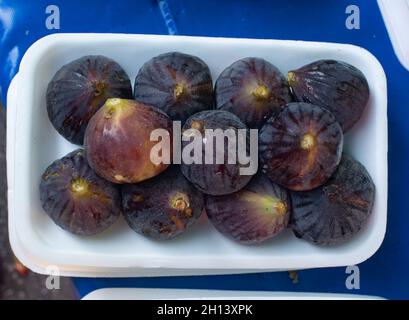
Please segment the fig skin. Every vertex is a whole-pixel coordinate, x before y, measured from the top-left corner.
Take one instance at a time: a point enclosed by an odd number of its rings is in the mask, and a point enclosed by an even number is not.
[[[50,218],[60,227],[65,230],[77,235],[86,236],[94,235],[105,230],[113,224],[118,218],[121,212],[121,203],[120,192],[115,185],[97,176],[92,169],[88,165],[84,150],[78,149],[53,162],[45,171],[42,176],[40,186],[40,200],[43,208]]]
[[[223,71],[218,78],[215,85],[215,92],[216,108],[231,112],[238,116],[248,127],[257,129],[261,127],[267,119],[279,113],[287,103],[291,102],[292,98],[288,84],[283,74],[273,65],[267,61],[260,58],[249,57],[237,61]]]
[[[204,199],[203,194],[192,186],[185,178],[180,171],[179,166],[173,165],[159,176],[137,184],[128,184],[122,186],[122,200],[124,216],[130,227],[136,232],[156,240],[168,240],[180,235],[192,227],[198,220],[202,212],[204,205]]]
[[[168,167],[167,163],[154,164],[150,158],[151,149],[159,142],[150,141],[151,132],[156,129],[163,129],[169,132],[170,143],[172,138],[172,123],[168,116],[158,109],[133,100],[112,98],[107,100],[103,107],[92,117],[86,130],[85,139],[85,146],[89,163],[96,173],[105,179],[118,184],[139,182],[158,175]],[[172,160],[172,143],[162,151],[168,154]]]
[[[157,107],[169,115],[171,119],[181,121],[183,124],[189,116],[201,111],[213,108],[213,85],[210,71],[206,63],[199,58],[194,56],[177,52],[171,52],[162,54],[151,59],[143,65],[136,76],[134,90],[135,100]]]
[[[288,81],[294,95],[297,100],[314,104],[327,109],[334,114],[335,117],[342,127],[344,132],[346,132],[353,127],[356,122],[360,119],[365,109],[368,102],[370,93],[367,80],[362,72],[353,66],[342,61],[328,60],[319,60],[288,73]]]
[[[202,143],[202,164],[187,164],[182,161],[181,170],[183,174],[194,186],[205,194],[214,195],[222,195],[232,193],[241,189],[250,181],[252,176],[248,175],[240,175],[240,168],[244,166],[237,162],[236,164],[228,164],[228,146],[226,142],[224,144],[224,164],[216,164],[216,141],[213,142],[213,164],[204,164],[206,151],[204,139],[205,137],[204,129],[222,129],[220,130],[232,129],[236,130],[237,135],[237,129],[247,129],[237,116],[229,112],[220,110],[210,110],[200,112],[190,117],[182,128],[182,132],[192,128],[196,129],[201,133]],[[182,141],[182,149],[190,142]],[[246,141],[249,142],[248,136]]]
[[[82,145],[86,128],[90,119],[105,102],[107,98],[115,97],[132,99],[132,88],[130,80],[128,76],[121,66],[113,60],[103,56],[97,56],[85,56],[75,60],[65,65],[57,71],[47,88],[46,99],[47,112],[50,120],[55,129],[64,137],[71,142],[78,145]]]
[[[323,186],[307,192],[293,192],[291,195],[293,208],[293,212],[290,224],[293,230],[294,234],[298,237],[318,245],[328,246],[342,243],[350,239],[360,231],[366,223],[372,211],[375,195],[375,186],[369,174],[363,165],[350,156],[344,154],[337,170],[334,174]]]
[[[287,227],[291,211],[291,203],[289,195],[285,189],[272,182],[263,174],[258,173],[244,188],[237,192],[232,194],[221,196],[206,196],[205,206],[207,215],[216,229],[224,235],[242,244],[259,244],[275,236]]]
[[[343,144],[343,135],[341,127],[330,112],[322,108],[310,104],[297,102],[288,104],[284,110],[275,118],[270,118],[259,133],[259,156],[263,171],[273,181],[293,191],[303,191],[315,188],[324,183],[335,171],[341,159]]]

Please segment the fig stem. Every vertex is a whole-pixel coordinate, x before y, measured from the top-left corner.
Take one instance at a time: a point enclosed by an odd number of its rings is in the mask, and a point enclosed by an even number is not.
[[[183,84],[179,83],[178,82],[175,86],[174,91],[174,96],[177,100],[178,99],[184,94],[185,91],[185,88]]]
[[[273,205],[274,208],[279,215],[284,215],[287,211],[287,207],[285,202],[281,201],[276,201]]]
[[[295,84],[295,73],[291,71],[289,73],[288,71],[287,77],[287,81],[291,86],[294,82]]]
[[[96,82],[94,85],[94,90],[95,88],[94,95],[95,96],[99,96],[103,94],[106,86],[105,83],[101,82]]]
[[[199,130],[197,131],[202,131],[203,127],[202,129],[202,123],[199,121],[193,120],[191,124],[191,128],[194,129]]]
[[[172,208],[178,211],[185,211],[190,206],[189,201],[189,199],[187,195],[183,193],[178,193],[172,197],[170,201],[170,204]]]
[[[316,141],[315,137],[312,134],[308,133],[306,135],[305,133],[301,139],[300,143],[300,147],[304,150],[310,150],[316,145]]]
[[[144,200],[143,196],[139,194],[136,194],[132,196],[132,201],[135,202],[140,202]]]
[[[124,99],[116,98],[110,98],[108,99],[107,99],[104,106],[106,111],[104,116],[106,119],[110,119],[113,115],[115,111],[120,109],[123,105],[125,102],[125,100]]]
[[[265,85],[261,84],[262,85],[259,85],[254,89],[252,93],[255,98],[259,100],[264,100],[268,98],[269,96],[269,91],[267,87]]]
[[[74,179],[71,183],[71,190],[75,193],[81,195],[86,194],[89,190],[89,186],[88,182],[85,179],[81,178],[77,178],[79,179]]]

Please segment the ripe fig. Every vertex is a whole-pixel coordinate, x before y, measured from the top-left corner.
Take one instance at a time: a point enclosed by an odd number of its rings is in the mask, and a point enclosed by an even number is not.
[[[348,131],[361,117],[369,99],[369,88],[368,83],[363,73],[353,66],[344,62],[332,60],[319,60],[293,71],[288,72],[288,81],[295,96],[298,101],[308,102],[327,109],[334,114],[335,117],[342,127],[344,132]]]
[[[120,65],[111,59],[103,56],[84,56],[65,65],[60,69],[56,73],[48,86],[46,96],[46,105],[49,118],[54,127],[61,135],[74,144],[82,145],[86,128],[90,119],[105,102],[109,98],[113,97],[124,98],[132,98],[132,87],[129,78]]]
[[[135,99],[144,103],[157,107],[169,115],[172,120],[178,120],[183,122],[191,115],[200,111],[213,108],[213,86],[210,71],[207,65],[200,59],[194,56],[177,52],[170,52],[154,57],[143,65],[135,79]]]
[[[119,216],[121,211],[121,203],[120,192],[115,185],[97,176],[89,166],[83,149],[77,149],[51,164],[45,171],[42,176],[40,186],[40,198],[43,209],[58,226],[74,234],[87,236],[96,234],[102,232],[113,224]]]
[[[344,154],[337,170],[331,178],[323,185],[317,188],[307,192],[293,192],[291,196],[293,207],[293,212],[291,220],[291,226],[296,236],[313,243],[320,245],[333,245],[341,243],[351,238],[361,230],[370,216],[374,201],[375,193],[375,187],[371,178],[364,166],[350,156]]]
[[[243,244],[259,244],[273,237],[285,229],[289,220],[291,208],[290,199],[287,191],[278,185],[272,182],[264,175],[259,173],[244,188],[237,192],[228,195],[218,196],[206,196],[205,205],[207,215],[214,226],[223,234]]]
[[[157,175],[166,169],[170,162],[165,163],[152,163],[150,155],[151,149],[158,143],[150,140],[151,132],[156,129],[162,129],[167,130],[170,144],[163,144],[162,155],[168,155],[170,161],[172,147],[171,143],[172,131],[172,123],[168,116],[158,109],[133,100],[113,98],[107,100],[103,107],[92,117],[86,130],[84,142],[89,163],[96,173],[105,179],[115,183],[134,183],[142,181]]]
[[[242,129],[246,130],[246,126],[233,114],[229,112],[220,110],[201,111],[188,119],[183,127],[183,136],[189,139],[192,138],[200,140],[201,163],[188,163],[184,160],[181,166],[182,173],[194,186],[204,193],[212,195],[220,195],[232,193],[239,190],[247,184],[251,180],[251,175],[242,175],[240,168],[247,167],[238,161],[237,152],[238,148],[235,149],[236,159],[235,163],[229,163],[229,145],[224,138],[222,141],[224,142],[221,146],[217,144],[217,139],[211,138],[205,132],[209,129],[213,130],[218,129],[223,131],[228,129],[236,138],[238,135],[238,130]],[[190,140],[184,140],[181,147],[185,148],[189,144],[194,143]],[[189,129],[195,129],[199,137],[197,137],[189,132]],[[248,152],[248,143],[242,148],[246,148],[245,152]],[[222,161],[217,161],[219,156],[223,158]],[[214,145],[211,149],[211,141]]]
[[[203,210],[204,202],[202,193],[193,187],[182,175],[178,166],[174,165],[169,168],[161,175],[140,183],[123,185],[122,190],[122,201],[125,218],[131,228],[136,232],[154,239],[161,240],[165,240],[173,238],[180,235],[193,226],[200,216]]]
[[[288,103],[292,101],[289,87],[285,78],[279,70],[275,66],[263,59],[250,57],[239,60],[235,62],[223,71],[217,80],[215,86],[216,108],[234,113],[237,116],[250,128],[260,128],[268,118],[278,114],[284,107]]]
[[[276,117],[270,118],[260,131],[259,138],[259,154],[263,170],[271,180],[291,190],[301,191],[313,189],[324,183],[333,173],[338,165],[342,155],[343,135],[341,127],[330,112],[320,107],[305,103],[291,103]]]

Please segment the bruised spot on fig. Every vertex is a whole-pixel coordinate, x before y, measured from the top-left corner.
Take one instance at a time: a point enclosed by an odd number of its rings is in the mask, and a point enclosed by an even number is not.
[[[184,224],[179,218],[175,216],[171,216],[170,218],[171,220],[175,225],[177,230],[183,230],[185,225]]]
[[[114,112],[114,110],[112,109],[109,110],[108,109],[104,116],[105,119],[110,119],[112,116]]]
[[[52,177],[57,177],[59,174],[55,172],[48,172],[44,174],[42,178],[42,179],[46,181],[47,180]]]
[[[115,180],[119,182],[127,181],[125,180],[127,179],[123,176],[118,174],[114,176]]]
[[[187,208],[182,212],[188,217],[192,217],[193,212],[192,208],[188,207],[189,208]]]
[[[132,199],[133,202],[141,202],[145,199],[144,198],[142,195],[138,194],[134,194],[131,199]]]
[[[329,185],[327,185],[323,187],[323,191],[332,202],[336,202],[340,199],[346,203],[352,206],[364,208],[367,207],[369,202],[356,196],[351,196],[347,197],[345,196],[347,192],[341,188],[341,186],[333,184]]]
[[[88,181],[82,178],[77,178],[79,179],[74,179],[71,183],[71,189],[75,194],[80,195],[86,195],[89,191],[89,186]]]
[[[269,91],[269,90],[265,85],[261,84],[260,84],[252,91],[252,95],[258,100],[264,100],[268,99],[270,94]]]
[[[340,187],[338,185],[330,184],[329,185],[323,186],[323,191],[328,197],[333,198],[337,197],[340,192]]]
[[[162,235],[167,235],[171,233],[172,231],[171,227],[167,225],[166,226],[162,226],[159,230],[159,233]],[[146,235],[151,236],[151,230],[147,229],[145,229],[144,232]]]
[[[315,136],[309,133],[307,133],[303,135],[300,142],[300,147],[304,150],[310,150],[316,146],[316,140]]]

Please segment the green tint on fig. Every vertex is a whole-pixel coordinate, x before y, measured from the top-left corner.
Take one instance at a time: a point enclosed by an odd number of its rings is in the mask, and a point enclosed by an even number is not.
[[[137,184],[127,184],[122,187],[122,201],[124,212],[124,216],[130,227],[136,232],[154,239],[163,240],[171,239],[183,233],[194,225],[201,215],[204,205],[204,201],[202,193],[191,185],[182,175],[178,166],[172,166],[159,176]]]
[[[313,189],[324,183],[335,171],[341,158],[343,143],[343,135],[341,127],[330,112],[322,108],[306,103],[289,103],[284,110],[276,117],[270,118],[260,131],[259,136],[259,156],[263,171],[273,181],[291,190],[302,191]]]
[[[344,132],[348,131],[361,117],[367,104],[369,97],[369,87],[366,79],[363,73],[359,70],[351,65],[344,62],[332,60],[319,60],[288,73],[288,81],[295,97],[299,101],[308,102],[327,109],[334,114],[335,117],[342,127]]]
[[[216,107],[233,113],[237,116],[250,128],[260,128],[268,118],[279,113],[287,103],[291,102],[292,99],[288,85],[285,78],[277,68],[265,60],[260,58],[246,58],[237,61],[223,71],[217,80],[215,86]]]
[[[187,129],[195,129],[199,131],[202,145],[202,164],[193,163],[193,164],[182,163],[181,168],[183,174],[194,186],[204,193],[212,195],[219,195],[228,194],[239,190],[245,186],[251,179],[251,175],[241,175],[239,169],[246,166],[239,163],[233,164],[228,164],[228,144],[225,140],[224,147],[224,160],[223,164],[216,164],[216,154],[221,151],[216,149],[216,143],[214,138],[213,143],[213,159],[211,164],[205,164],[206,154],[206,148],[205,129],[219,129],[224,130],[229,129],[233,130],[237,134],[237,129],[246,129],[246,126],[233,114],[229,112],[220,110],[209,110],[200,112],[190,117],[186,122],[182,129],[184,137],[187,137]],[[193,140],[188,141],[182,141],[183,148]],[[248,154],[249,139],[247,139],[247,152]]]
[[[83,235],[93,235],[102,232],[113,224],[119,216],[121,211],[121,200],[119,190],[111,183],[97,176],[87,163],[86,157],[83,149],[78,149],[51,164],[45,171],[42,176],[40,186],[40,198],[42,206],[45,211],[56,224],[62,228],[74,234]]]
[[[286,190],[278,185],[272,182],[264,175],[260,173],[253,178],[251,182],[238,192],[232,194],[221,196],[207,196],[205,203],[206,212],[210,220],[217,230],[226,236],[242,244],[256,244],[261,243],[273,237],[285,229],[288,223],[291,211],[291,206],[289,196]]]
[[[113,97],[124,98],[132,98],[132,88],[131,83],[126,73],[117,62],[103,56],[84,56],[65,65],[59,69],[47,87],[46,102],[48,115],[51,122],[57,131],[69,141],[82,146],[86,128],[90,119],[105,102],[109,98]]]
[[[170,52],[154,57],[143,65],[135,79],[135,91],[134,95],[136,100],[157,107],[169,115],[172,120],[178,120],[183,122],[191,115],[200,111],[213,108],[213,87],[212,80],[209,68],[202,60],[197,57],[177,52]]]
[[[372,210],[375,196],[375,187],[369,174],[364,167],[364,166],[350,156],[344,154],[336,172],[325,184],[317,188],[307,192],[293,192],[291,195],[293,207],[293,212],[291,220],[291,226],[296,236],[313,243],[320,245],[335,245],[344,242],[357,234],[367,222]]]
[[[158,175],[168,167],[172,156],[172,122],[167,115],[158,109],[133,100],[113,98],[107,100],[105,104],[94,116],[89,123],[86,131],[84,143],[89,163],[96,173],[105,179],[118,184],[139,182]],[[169,162],[153,163],[150,156],[152,148],[159,142],[150,140],[151,134],[155,129],[163,129],[168,132],[169,144],[164,144],[163,155],[168,155]]]

